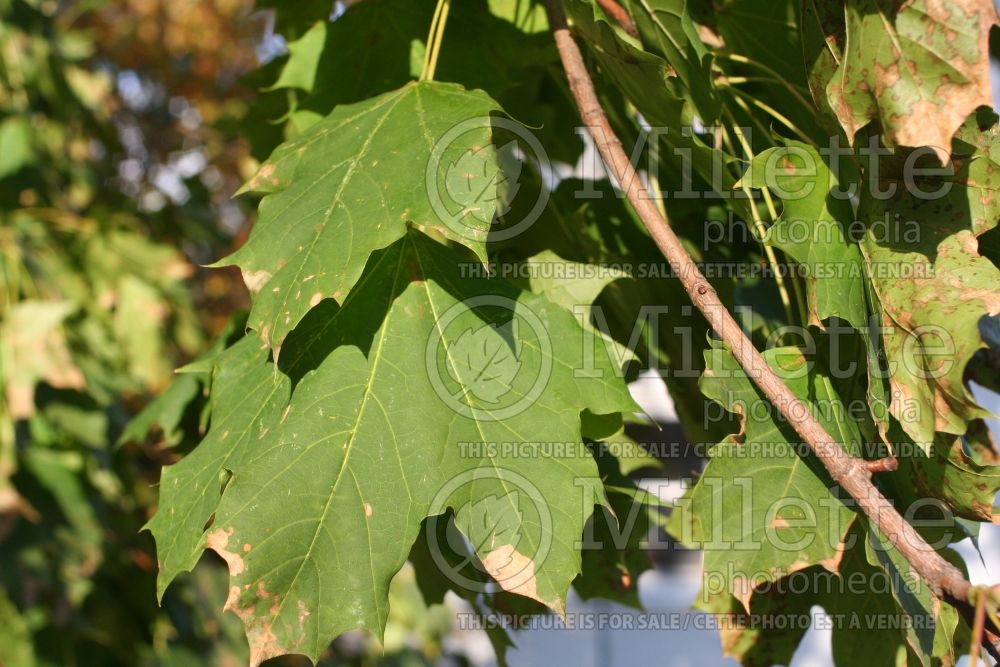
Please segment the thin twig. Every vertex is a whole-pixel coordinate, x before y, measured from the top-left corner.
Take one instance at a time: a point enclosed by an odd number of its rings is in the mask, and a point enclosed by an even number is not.
[[[891,472],[898,469],[898,459],[892,456],[865,462],[869,472],[872,474],[884,472]]]
[[[985,590],[980,590],[976,601],[974,617],[972,628],[970,652],[970,667],[977,667],[980,655],[979,649],[984,630],[986,611],[986,603],[987,595]]]
[[[957,568],[938,554],[896,510],[874,485],[866,461],[849,455],[812,415],[809,406],[792,393],[771,369],[721,301],[711,285],[697,267],[643,186],[605,115],[579,49],[568,29],[560,0],[546,0],[549,21],[568,81],[582,119],[609,171],[620,185],[637,214],[695,304],[752,380],[788,421],[829,473],[832,479],[852,497],[871,522],[904,557],[938,597],[955,606],[971,623],[974,612],[970,602],[971,585]],[[983,644],[995,658],[1000,659],[1000,638],[987,632]]]
[[[625,30],[630,36],[638,38],[639,33],[633,20],[627,11],[615,0],[596,0],[601,8]]]

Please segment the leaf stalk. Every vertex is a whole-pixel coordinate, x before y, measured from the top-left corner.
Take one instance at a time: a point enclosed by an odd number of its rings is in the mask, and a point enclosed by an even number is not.
[[[450,8],[451,0],[438,0],[432,20],[427,39],[424,62],[420,77],[420,81],[433,81],[445,27]]]

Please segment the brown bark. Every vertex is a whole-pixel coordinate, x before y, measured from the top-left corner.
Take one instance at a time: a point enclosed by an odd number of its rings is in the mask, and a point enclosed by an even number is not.
[[[613,19],[629,34],[634,37],[638,37],[638,31],[631,17],[625,9],[615,0],[597,0],[597,2],[606,13]]]

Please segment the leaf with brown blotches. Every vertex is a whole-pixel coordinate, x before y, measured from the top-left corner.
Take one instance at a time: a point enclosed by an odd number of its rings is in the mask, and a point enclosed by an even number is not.
[[[228,366],[248,365],[241,377],[221,365],[213,385],[213,429],[200,446],[163,475],[159,510],[151,523],[163,568],[161,587],[180,570],[187,569],[205,546],[228,562],[231,578],[229,609],[244,619],[255,665],[276,653],[302,653],[316,660],[338,634],[361,627],[381,637],[388,619],[388,583],[401,568],[426,518],[449,512],[488,574],[506,591],[530,598],[562,613],[570,584],[582,567],[578,541],[595,504],[605,503],[597,468],[583,438],[580,411],[603,415],[636,409],[603,344],[566,309],[499,279],[466,278],[453,251],[414,230],[389,247],[374,254],[357,286],[338,309],[329,300],[317,306],[288,338],[277,370],[254,335],[230,349]],[[594,372],[586,377],[576,372],[592,349]],[[497,444],[523,442],[525,447],[512,455]],[[232,422],[222,408],[237,410],[242,419]],[[219,496],[219,470],[229,471]],[[560,443],[558,450],[544,450],[539,443]]]
[[[994,128],[980,132],[976,120],[969,119],[953,143],[953,161],[947,175],[925,176],[914,185],[905,186],[904,153],[888,156],[879,167],[886,188],[894,189],[889,198],[863,191],[857,216],[869,227],[861,241],[870,280],[879,300],[890,391],[889,412],[899,421],[906,433],[929,453],[936,432],[963,435],[972,420],[991,416],[979,406],[965,382],[966,367],[975,354],[987,346],[979,330],[982,317],[1000,313],[1000,269],[979,251],[979,237],[994,227],[1000,217],[1000,200],[994,195],[1000,186],[1000,168],[995,155],[1000,148]]]
[[[826,83],[826,93],[829,103],[851,142],[858,130],[872,120],[879,120],[889,143],[896,146],[933,146],[943,162],[947,162],[952,137],[968,116],[981,105],[992,105],[989,75],[988,34],[997,17],[992,0],[914,0],[910,2],[895,2],[884,0],[850,0],[843,9],[840,2],[816,0],[814,11],[827,18],[843,14],[845,24],[833,27],[831,20],[824,26],[829,47],[821,56],[835,52],[836,68]]]

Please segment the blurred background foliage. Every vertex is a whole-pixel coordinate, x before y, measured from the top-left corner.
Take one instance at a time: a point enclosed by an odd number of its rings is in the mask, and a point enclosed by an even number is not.
[[[0,622],[9,638],[0,641],[0,663],[7,665],[174,664],[197,656],[214,664],[239,663],[243,641],[239,627],[220,619],[212,592],[225,584],[207,569],[170,593],[160,609],[152,593],[156,567],[152,541],[140,530],[152,508],[159,464],[171,456],[163,438],[148,438],[141,446],[115,447],[130,416],[167,385],[174,367],[197,354],[240,298],[235,283],[223,274],[202,274],[195,265],[225,248],[246,217],[229,199],[247,150],[215,127],[222,114],[240,114],[249,94],[236,80],[255,63],[254,42],[262,21],[251,17],[249,2],[128,1],[78,2],[2,0],[0,8],[0,352],[5,400],[0,424]]]
[[[248,0],[0,0],[0,381],[4,395],[0,407],[0,665],[238,665],[246,663],[246,642],[239,619],[220,610],[226,587],[226,570],[214,562],[171,587],[159,607],[155,599],[156,564],[152,538],[140,530],[152,513],[160,467],[190,447],[204,427],[206,377],[195,365],[171,384],[172,370],[210,351],[209,341],[235,336],[242,328],[229,322],[247,299],[237,272],[200,269],[241,242],[253,209],[231,197],[259,159],[283,139],[287,93],[257,93],[280,68],[285,38],[330,10],[331,2],[298,2],[290,20],[275,27],[274,14]],[[448,618],[407,612],[424,601],[405,571],[394,585],[394,621],[387,636],[387,659],[365,638],[347,637],[331,652],[331,662],[421,664],[438,651]]]

